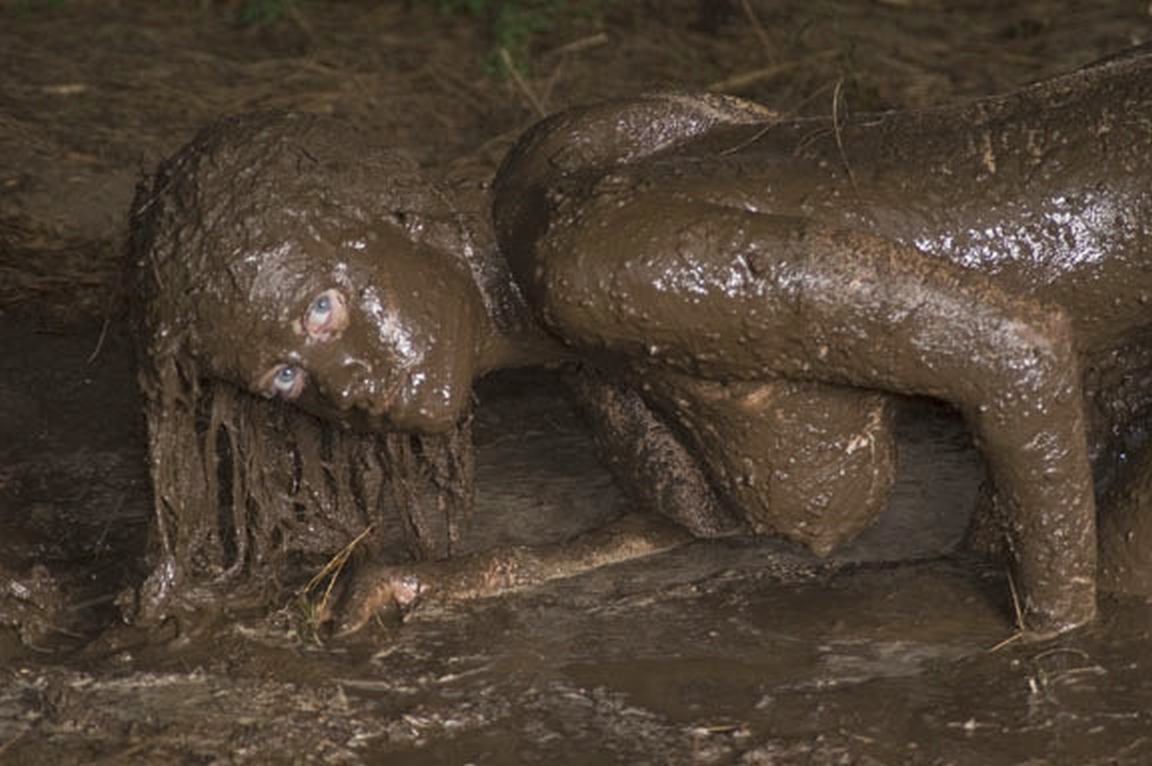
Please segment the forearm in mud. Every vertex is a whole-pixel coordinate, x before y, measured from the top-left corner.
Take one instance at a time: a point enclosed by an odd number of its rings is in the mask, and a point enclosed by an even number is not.
[[[860,365],[858,384],[936,395],[957,405],[971,426],[1005,513],[1023,631],[1036,636],[1052,635],[1083,624],[1095,617],[1096,535],[1092,476],[1088,454],[1078,360],[1074,349],[1071,323],[1062,312],[1008,295],[978,280],[958,284],[945,267],[938,277],[934,268],[915,275],[905,287],[889,291],[882,297],[894,303],[889,310],[902,313],[914,305],[915,329],[887,333],[879,346],[860,354],[872,353],[867,366]],[[852,320],[850,306],[847,315],[833,318],[847,328]]]
[[[985,461],[992,483],[978,512],[996,516],[977,520],[984,549],[1006,549],[1011,563],[1013,592],[1024,632],[1040,637],[1056,634],[1090,621],[1096,614],[1096,517],[1078,361],[1073,347],[1071,325],[1062,313],[1032,307],[1006,313],[998,332],[983,332],[984,343],[972,345],[973,372],[957,379],[950,396],[964,414]]]
[[[450,559],[402,565],[383,565],[363,564],[351,576],[335,613],[321,616],[335,623],[337,635],[351,634],[362,628],[379,613],[404,614],[422,604],[441,604],[485,598],[518,591],[550,581],[579,575],[606,565],[623,562],[678,547],[694,539],[690,533],[656,517],[646,514],[626,516],[610,524],[560,543],[536,546],[523,545],[507,546]]]
[[[1081,387],[1081,373],[1069,317],[1063,311],[1003,292],[979,276],[959,272],[948,264],[917,262],[917,252],[866,240],[853,256],[874,254],[885,262],[875,277],[895,279],[893,287],[874,295],[882,312],[914,317],[915,327],[886,334],[860,381],[865,385],[910,386],[914,393],[930,393],[952,402],[964,413],[982,453],[1005,514],[1022,630],[1037,637],[1055,634],[1089,622],[1096,614],[1096,517]],[[894,359],[891,370],[876,361]]]
[[[1081,422],[1074,412],[1047,412],[1041,403],[1033,413],[1001,412],[995,406],[971,418],[1004,511],[1022,630],[1041,636],[1055,634],[1091,621],[1096,611],[1096,537],[1093,487]]]
[[[682,526],[697,537],[717,537],[737,531],[742,525],[722,505],[697,461],[676,436],[657,416],[638,393],[625,385],[610,380],[592,367],[584,367],[565,378],[593,431],[599,457],[607,465],[626,494],[642,509],[653,512]]]
[[[1006,526],[1022,631],[1037,636],[1054,635],[1092,620],[1096,612],[1096,520],[1093,479],[1089,459],[1080,368],[1074,347],[1072,324],[1063,312],[983,289],[966,322],[967,339],[955,353],[969,353],[970,369],[955,378],[946,394],[964,413],[987,465]],[[947,321],[935,330],[937,336],[947,331]]]
[[[855,370],[846,373],[856,384],[938,396],[956,405],[966,417],[987,465],[1005,514],[1022,630],[1036,636],[1052,635],[1089,622],[1096,614],[1096,541],[1093,484],[1088,453],[1078,359],[1074,349],[1071,323],[1063,312],[1006,294],[977,278],[959,283],[949,268],[935,265],[918,273],[906,264],[879,277],[905,276],[907,283],[871,296],[891,305],[867,308],[871,312],[914,316],[915,326],[897,331],[887,330],[873,346],[844,354]],[[839,334],[856,323],[851,304],[827,311],[832,324],[839,323]]]

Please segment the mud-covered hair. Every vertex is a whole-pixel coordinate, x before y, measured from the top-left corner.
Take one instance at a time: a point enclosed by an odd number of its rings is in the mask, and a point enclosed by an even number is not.
[[[222,298],[203,293],[205,273],[230,267],[214,236],[222,227],[243,227],[254,248],[263,232],[275,232],[277,216],[309,216],[309,210],[277,206],[276,199],[312,200],[326,220],[377,214],[398,219],[445,220],[443,199],[403,155],[385,147],[373,147],[363,134],[323,116],[273,113],[235,117],[206,129],[139,187],[131,214],[128,250],[139,381],[145,409],[154,510],[147,578],[139,592],[137,621],[154,624],[187,610],[215,609],[227,602],[264,602],[282,587],[293,563],[325,559],[371,528],[360,549],[378,554],[405,548],[416,557],[447,556],[471,505],[473,469],[468,419],[446,434],[363,433],[321,420],[278,400],[260,398],[212,376],[195,351],[200,302]],[[420,226],[435,236],[436,225]],[[309,141],[320,130],[324,141]],[[352,182],[371,177],[377,183]]]

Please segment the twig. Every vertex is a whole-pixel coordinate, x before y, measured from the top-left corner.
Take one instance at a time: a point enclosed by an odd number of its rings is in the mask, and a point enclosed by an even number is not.
[[[296,3],[288,3],[286,6],[286,14],[291,21],[295,23],[305,35],[313,46],[318,46],[320,42],[320,38],[302,10]]]
[[[733,75],[727,78],[708,85],[706,89],[710,91],[738,91],[764,80],[770,79],[787,71],[813,63],[819,60],[835,57],[839,52],[833,48],[798,59],[791,60],[765,67]]]
[[[66,608],[67,611],[72,612],[78,611],[102,604],[114,602],[119,596],[121,592],[115,591],[81,601],[69,604]]]
[[[551,99],[554,89],[560,78],[560,75],[564,67],[565,59],[561,58],[557,63],[549,77],[546,83],[542,99],[542,103],[548,103]]]
[[[336,582],[344,567],[357,545],[373,531],[375,525],[369,525],[339,552],[329,560],[321,570],[315,575],[311,579],[303,589],[301,594],[306,595],[319,585],[325,577],[331,575],[330,579],[319,604],[319,611],[323,612],[327,606]]]
[[[1022,609],[1017,589],[1010,568],[1007,574],[1014,611],[1015,619],[1018,631],[1023,632],[1025,627]]]
[[[783,117],[776,115],[771,118],[766,120],[763,126],[755,133],[748,138],[733,146],[727,148],[719,152],[717,156],[725,156],[737,153],[757,142],[762,138],[774,127],[780,123]]]
[[[543,118],[547,113],[544,107],[531,88],[521,75],[506,47],[500,47],[499,52],[501,60],[513,81],[523,94],[528,100],[539,117]]]
[[[842,133],[839,115],[839,106],[842,96],[843,76],[836,83],[833,95],[832,112],[833,126],[836,143],[841,160],[849,179],[850,183],[854,190],[858,190],[855,177],[846,155],[842,140]]]
[[[26,729],[0,744],[0,755],[2,755],[12,748],[15,744],[26,736],[30,730]]]
[[[593,35],[576,40],[560,46],[546,53],[545,56],[552,56],[556,55],[563,56],[570,54],[579,52],[603,45],[607,44],[609,40],[608,36],[604,32],[600,32]]]
[[[101,351],[106,338],[107,333],[110,323],[110,317],[106,316],[103,323],[102,329],[95,347],[93,351],[87,360],[87,364],[91,365],[96,359]]]
[[[994,653],[1017,641],[1022,639],[1025,635],[1019,631],[999,642],[988,650],[989,653]]]
[[[156,743],[165,744],[165,739],[161,737],[157,737],[139,741],[116,753],[111,754],[94,762],[96,764],[126,763],[128,759],[145,750]]]
[[[750,0],[741,0],[742,9],[752,26],[755,33],[766,53],[771,52],[772,46],[766,32],[753,8],[751,6]]]
[[[1014,611],[1015,620],[1017,628],[1013,635],[990,648],[988,652],[993,653],[1018,640],[1024,638],[1024,628],[1025,628],[1022,609],[1015,584],[1010,569],[1007,573]]]

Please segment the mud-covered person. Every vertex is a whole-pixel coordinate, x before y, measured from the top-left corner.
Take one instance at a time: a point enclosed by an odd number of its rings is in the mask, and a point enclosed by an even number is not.
[[[859,116],[849,120],[784,120],[753,104],[714,96],[651,96],[566,112],[543,122],[517,143],[497,178],[493,198],[496,237],[488,231],[485,190],[420,173],[392,150],[327,118],[300,115],[239,117],[208,130],[163,168],[135,214],[135,253],[149,302],[143,326],[159,539],[145,601],[155,616],[214,578],[225,582],[274,545],[239,551],[255,508],[285,527],[293,513],[268,509],[309,503],[309,459],[333,471],[334,456],[289,449],[288,467],[270,482],[231,417],[282,400],[318,417],[328,441],[371,441],[378,432],[452,433],[467,418],[471,383],[487,371],[517,365],[578,363],[573,380],[607,461],[641,505],[677,522],[676,528],[630,519],[567,545],[506,551],[398,568],[364,568],[350,594],[344,625],[355,628],[380,605],[406,605],[423,595],[481,595],[680,542],[742,529],[783,534],[823,553],[856,533],[883,509],[894,469],[889,393],[927,395],[952,403],[966,417],[988,466],[1029,633],[1043,636],[1083,624],[1095,616],[1097,539],[1090,457],[1119,454],[1125,432],[1144,412],[1149,389],[1125,384],[1149,367],[1144,339],[1151,276],[1143,264],[1149,239],[1152,59],[1134,55],[1001,97],[925,112]],[[1140,475],[1116,480],[1119,510],[1104,516],[1104,574],[1109,585],[1147,589]],[[222,422],[229,430],[234,508],[246,509],[225,525],[195,505],[216,503],[217,484],[192,499],[176,496],[172,472],[213,474],[221,451],[212,434]],[[242,392],[223,415],[197,401],[204,387]],[[218,562],[189,576],[191,559],[207,555]],[[173,408],[183,413],[182,433],[165,430]],[[273,408],[284,421],[301,420],[290,408]]]

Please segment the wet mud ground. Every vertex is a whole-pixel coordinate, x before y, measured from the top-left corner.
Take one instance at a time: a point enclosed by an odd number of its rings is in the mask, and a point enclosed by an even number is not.
[[[54,621],[69,630],[30,636],[36,649],[20,648],[9,634],[0,685],[0,763],[332,763],[1143,764],[1152,759],[1152,605],[1106,600],[1101,623],[1055,642],[995,646],[1014,635],[1009,589],[1002,571],[955,554],[983,470],[955,416],[930,402],[906,402],[901,411],[901,474],[891,509],[853,545],[824,562],[777,540],[742,539],[705,542],[518,594],[423,612],[353,643],[320,645],[295,632],[287,613],[237,619],[208,641],[179,649],[85,643],[86,632],[114,616],[100,598],[131,582],[145,524],[145,485],[128,346],[121,329],[46,335],[21,325],[4,327],[0,341],[9,352],[3,371],[6,433],[22,437],[4,444],[2,500],[5,561],[17,569],[39,561],[62,579],[69,596]],[[559,539],[628,511],[627,503],[592,458],[587,434],[555,379],[547,373],[516,373],[485,382],[478,392],[479,497],[470,538],[474,546]],[[98,604],[70,612],[83,599]]]
[[[495,80],[482,71],[484,41],[472,26],[400,3],[312,3],[295,22],[241,31],[225,20],[230,4],[69,1],[24,16],[0,15],[0,596],[21,627],[0,627],[0,764],[527,763],[574,764],[1152,764],[1152,606],[1136,600],[1104,599],[1098,624],[1039,645],[1015,641],[1010,588],[1003,571],[957,552],[983,471],[957,418],[928,401],[902,406],[900,481],[890,510],[853,545],[824,562],[776,540],[709,541],[506,597],[418,612],[404,626],[382,626],[357,643],[320,644],[298,631],[292,610],[237,617],[208,639],[177,648],[118,643],[116,595],[139,579],[148,518],[142,435],[117,272],[124,215],[137,176],[217,115],[266,106],[332,111],[386,130],[428,164],[470,155],[492,167],[511,138],[546,109],[658,87],[723,87],[787,110],[826,114],[837,81],[853,109],[917,106],[1014,87],[1152,37],[1152,22],[1143,3],[1040,0],[1024,3],[898,1],[736,3],[716,31],[701,31],[696,2],[619,2],[599,26],[563,25],[538,42],[534,69],[521,83]],[[593,456],[588,438],[556,380],[547,373],[516,373],[485,382],[477,392],[478,500],[468,545],[558,540],[630,510]]]

